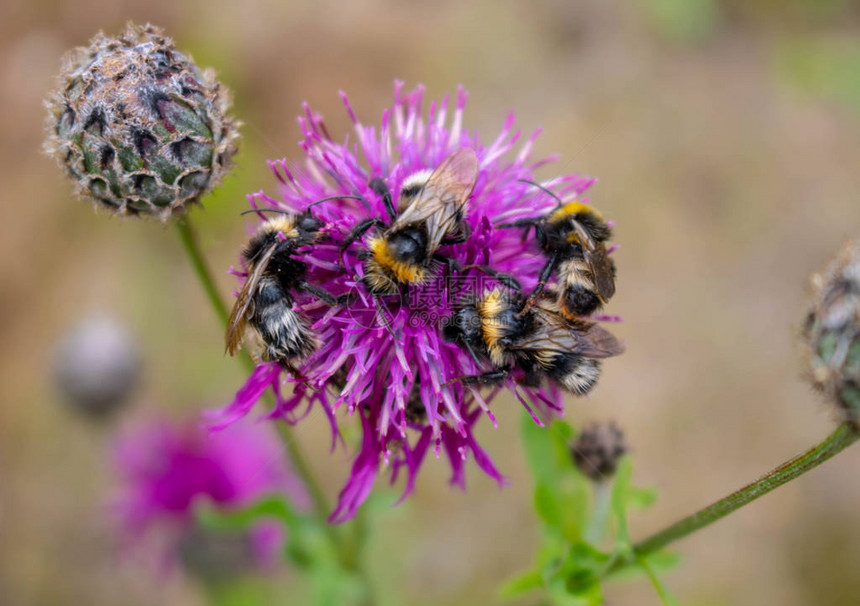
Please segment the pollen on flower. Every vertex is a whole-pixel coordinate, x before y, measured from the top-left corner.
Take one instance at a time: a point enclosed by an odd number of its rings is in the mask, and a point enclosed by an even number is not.
[[[464,465],[469,458],[501,485],[506,480],[474,438],[474,426],[484,414],[495,424],[490,404],[503,388],[510,389],[540,424],[538,413],[563,413],[562,392],[586,363],[593,375],[599,374],[599,359],[619,354],[622,346],[590,316],[570,320],[560,315],[554,298],[566,289],[553,270],[547,284],[538,284],[551,256],[538,237],[558,202],[588,205],[584,193],[596,180],[572,174],[535,183],[535,169],[553,160],[530,158],[537,131],[523,140],[511,113],[497,136],[488,144],[463,127],[467,94],[461,87],[455,96],[426,104],[422,87],[406,93],[401,82],[395,84],[393,106],[383,112],[379,126],[363,125],[342,93],[345,108],[354,125],[354,138],[332,139],[320,116],[305,106],[301,118],[303,161],[277,160],[269,164],[280,186],[274,197],[261,192],[249,196],[251,207],[311,216],[323,226],[304,241],[294,238],[271,246],[272,257],[300,262],[282,286],[295,318],[306,318],[320,346],[307,357],[290,354],[260,363],[228,407],[212,415],[211,425],[218,430],[245,416],[265,391],[274,392],[276,403],[266,416],[295,424],[317,404],[330,420],[333,449],[338,438],[339,409],[359,418],[363,438],[349,478],[330,519],[337,522],[350,518],[367,496],[383,464],[391,471],[392,482],[404,471],[406,498],[429,451],[446,457],[452,469],[451,484],[465,486]],[[247,276],[270,271],[246,259],[239,274],[242,294],[253,298],[259,291]],[[280,330],[268,317],[248,316],[249,329],[263,336]],[[568,257],[587,258],[593,252],[576,243],[563,251]],[[481,327],[487,326],[494,343],[491,359]],[[380,269],[394,266],[394,253],[401,270],[392,276]],[[592,243],[595,251],[604,251],[603,236]],[[255,312],[269,305],[261,293]],[[497,297],[482,303],[483,295],[498,291]],[[573,230],[575,215],[564,216]]]

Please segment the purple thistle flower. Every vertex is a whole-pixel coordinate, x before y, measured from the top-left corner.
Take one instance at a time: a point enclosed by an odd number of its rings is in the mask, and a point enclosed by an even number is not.
[[[153,421],[135,427],[119,438],[114,449],[114,464],[121,484],[114,502],[127,542],[133,546],[145,540],[159,545],[162,557],[168,562],[175,560],[189,543],[206,535],[194,524],[194,506],[207,500],[217,507],[229,509],[246,506],[267,495],[284,494],[297,507],[306,509],[308,499],[299,480],[293,475],[277,436],[270,427],[248,421],[236,424],[230,431],[211,435],[194,423],[177,424],[165,421]],[[278,523],[263,521],[251,528],[247,537],[250,563],[267,568],[277,562],[284,544],[283,528]]]
[[[405,179],[419,171],[435,168],[454,151],[465,146],[476,151],[480,170],[465,217],[472,234],[464,243],[443,246],[440,251],[463,267],[483,264],[515,277],[527,292],[534,286],[546,260],[532,240],[523,240],[522,230],[495,228],[500,223],[546,215],[558,202],[532,184],[535,169],[556,159],[531,160],[531,150],[539,130],[517,147],[521,137],[510,114],[497,138],[488,145],[461,126],[468,93],[460,87],[451,109],[448,96],[423,112],[423,87],[407,93],[400,82],[395,83],[393,107],[383,112],[379,128],[360,123],[344,93],[340,93],[355,129],[356,141],[335,142],[321,120],[306,104],[300,121],[305,162],[293,165],[282,159],[269,164],[281,186],[277,199],[260,192],[248,196],[252,208],[300,212],[319,199],[341,195],[361,198],[330,200],[314,206],[313,212],[336,237],[299,251],[297,256],[309,266],[307,280],[336,296],[354,293],[347,305],[330,306],[316,298],[297,292],[295,309],[311,320],[321,347],[299,367],[307,383],[292,378],[277,362],[260,363],[232,403],[212,418],[212,429],[220,429],[245,416],[265,391],[271,389],[277,402],[267,417],[295,423],[318,403],[331,423],[333,449],[339,435],[335,411],[342,408],[361,417],[362,440],[350,477],[329,520],[337,523],[350,518],[369,493],[382,463],[390,468],[393,483],[402,467],[407,475],[403,499],[412,491],[418,470],[430,448],[439,458],[443,450],[452,467],[451,484],[465,486],[464,465],[470,454],[481,469],[501,485],[506,481],[473,437],[473,426],[484,413],[496,425],[489,403],[500,389],[482,395],[477,388],[450,381],[485,371],[458,345],[444,340],[441,328],[459,300],[495,284],[495,280],[472,268],[449,277],[441,268],[422,284],[412,286],[400,306],[380,299],[390,330],[380,320],[378,307],[361,282],[364,263],[355,255],[369,236],[353,244],[344,256],[345,271],[339,264],[339,242],[356,224],[367,218],[388,219],[382,198],[367,185],[371,179],[382,178],[395,197]],[[513,377],[506,383],[539,424],[538,410],[562,412],[561,391],[552,384],[539,388],[523,387]],[[564,200],[579,199],[596,179],[572,175],[541,182]],[[291,396],[282,392],[285,383],[293,383]],[[244,271],[232,270],[243,280]]]

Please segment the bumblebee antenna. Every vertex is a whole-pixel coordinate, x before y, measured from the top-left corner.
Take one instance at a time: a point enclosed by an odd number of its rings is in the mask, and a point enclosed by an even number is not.
[[[252,209],[241,212],[240,215],[243,215],[253,213],[265,213],[265,212],[281,214],[294,214],[293,212],[280,209],[263,208],[261,209]],[[351,199],[362,200],[362,198],[358,196],[346,195],[341,195],[337,196],[332,196],[320,199],[308,205],[306,209],[326,201],[338,199]]]
[[[360,196],[346,195],[339,195],[333,196],[326,197],[309,204],[307,208],[314,206],[323,202],[338,199],[347,199],[364,200]]]
[[[244,215],[252,213],[265,213],[267,212],[271,213],[284,214],[294,214],[289,211],[282,210],[278,209],[267,209],[252,209],[240,212],[240,215]]]
[[[524,183],[529,184],[536,187],[552,197],[558,202],[559,207],[562,207],[564,204],[562,200],[556,194],[540,184],[536,182],[524,179],[518,179],[518,181]]]

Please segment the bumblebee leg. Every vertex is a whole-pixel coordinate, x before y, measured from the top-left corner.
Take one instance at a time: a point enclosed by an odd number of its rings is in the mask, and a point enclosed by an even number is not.
[[[339,261],[340,265],[343,265],[343,253],[353,242],[360,238],[373,226],[385,226],[384,222],[377,218],[369,218],[360,222],[353,228],[340,245],[339,256]]]
[[[457,261],[452,258],[441,254],[435,253],[432,258],[446,267],[445,280],[445,284],[447,287],[447,299],[449,303],[451,302],[454,283],[451,279],[454,273],[462,273],[463,268]]]
[[[468,352],[475,363],[481,366],[481,363],[472,346],[466,341],[463,342]]]
[[[505,223],[496,225],[497,228],[506,228],[523,227],[527,228],[523,232],[521,238],[521,242],[525,242],[528,238],[531,227],[534,226],[537,233],[540,225],[544,222],[544,217],[537,217],[533,218],[522,219],[508,223]]]
[[[462,230],[461,234],[454,236],[447,237],[442,239],[440,245],[449,245],[462,243],[467,241],[471,235],[471,227],[467,223],[463,222],[462,225]]]
[[[369,181],[368,186],[381,197],[387,213],[392,221],[396,218],[397,214],[393,204],[391,193],[385,182],[380,178],[374,178]]]
[[[310,386],[309,380],[296,366],[291,363],[282,360],[282,364],[286,369],[294,378],[303,383]]]
[[[510,369],[499,369],[476,375],[469,375],[456,378],[447,382],[446,385],[453,383],[462,383],[465,385],[494,385],[504,381],[510,374]]]
[[[526,218],[507,223],[496,224],[495,227],[500,228],[530,227],[539,223],[543,221],[543,217],[534,217],[530,218]]]
[[[394,332],[392,327],[387,318],[385,314],[385,310],[378,296],[371,293],[371,296],[377,308],[377,315],[381,320],[383,324],[391,336],[396,339],[398,337]]]
[[[451,275],[455,272],[460,273],[463,268],[457,261],[452,258],[442,254],[437,253],[432,256],[432,259],[444,265],[447,269],[447,275]]]
[[[538,282],[534,289],[525,302],[523,308],[518,315],[520,317],[526,314],[532,307],[543,290],[556,264],[558,254],[553,253],[548,260],[542,271]]]
[[[336,306],[339,299],[326,290],[313,284],[307,282],[303,282],[298,285],[298,287],[322,300],[331,306]]]
[[[486,265],[470,265],[463,269],[476,269],[491,277],[507,288],[518,292],[522,290],[522,287],[518,281],[510,274],[498,271]]]
[[[340,295],[336,299],[336,304],[339,306],[345,306],[354,301],[357,295],[352,291]]]
[[[545,223],[544,222],[534,223],[535,235],[537,240],[540,245],[544,248],[546,241],[546,232],[544,227]],[[526,234],[529,232],[526,230]]]

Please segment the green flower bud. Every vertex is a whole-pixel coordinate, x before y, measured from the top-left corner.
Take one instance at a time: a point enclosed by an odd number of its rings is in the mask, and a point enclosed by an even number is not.
[[[117,39],[98,33],[87,46],[74,49],[64,59],[57,89],[46,102],[49,111],[46,150],[59,161],[76,184],[77,193],[120,215],[151,215],[164,221],[198,200],[220,182],[236,151],[239,124],[228,115],[229,101],[226,90],[216,81],[212,72],[199,70],[189,57],[179,52],[158,27],[129,25]]]
[[[841,417],[857,422],[860,411],[860,247],[857,242],[848,242],[838,255],[820,272],[812,276],[812,301],[804,325],[803,334],[807,347],[807,374],[814,387],[837,405]]]

